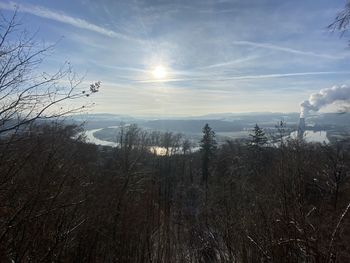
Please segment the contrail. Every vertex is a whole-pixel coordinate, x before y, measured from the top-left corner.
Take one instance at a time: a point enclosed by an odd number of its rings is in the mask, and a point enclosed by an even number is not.
[[[338,56],[325,54],[321,54],[309,51],[305,51],[276,45],[268,43],[261,43],[249,41],[233,41],[232,44],[236,45],[251,46],[261,48],[270,49],[272,50],[285,52],[294,54],[317,57],[329,59],[344,59],[344,56]]]
[[[89,22],[83,19],[70,16],[62,12],[46,8],[42,6],[25,4],[21,4],[11,1],[9,2],[0,2],[0,8],[3,9],[13,11],[18,7],[18,12],[26,13],[37,16],[43,18],[52,20],[79,28],[84,29],[110,37],[115,38],[113,37],[127,40],[131,40],[140,41],[137,39],[129,36],[106,28],[97,25]]]

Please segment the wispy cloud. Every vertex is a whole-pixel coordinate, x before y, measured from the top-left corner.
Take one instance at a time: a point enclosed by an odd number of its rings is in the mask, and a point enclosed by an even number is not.
[[[291,48],[287,47],[284,47],[268,43],[263,43],[247,41],[233,41],[232,44],[236,45],[251,46],[259,48],[271,49],[272,50],[286,52],[294,54],[309,56],[322,58],[331,59],[342,59],[345,57],[343,56],[332,55],[326,54],[321,54],[309,51],[305,51]]]
[[[21,12],[52,20],[73,26],[79,28],[84,29],[110,37],[114,37],[123,39],[128,40],[137,40],[137,39],[97,25],[89,22],[83,19],[71,16],[68,15],[60,11],[50,9],[37,5],[21,4],[11,1],[9,2],[0,2],[0,8],[6,10],[13,10],[18,7],[18,12]]]
[[[250,61],[255,60],[259,58],[259,56],[248,56],[248,57],[236,59],[234,60],[227,61],[220,63],[213,64],[206,66],[200,68],[202,69],[208,69],[217,68],[226,67],[243,63]]]
[[[226,81],[235,80],[268,79],[278,78],[293,77],[313,76],[320,75],[335,75],[339,74],[341,75],[346,74],[350,74],[350,71],[321,71],[317,72],[305,72],[287,73],[267,74],[251,75],[247,75],[228,77],[215,77],[208,79],[210,78],[172,78],[161,80],[145,79],[147,80],[140,80],[137,82],[144,83],[153,83],[170,82],[174,82],[197,81]]]
[[[291,73],[271,74],[251,75],[246,75],[242,76],[230,77],[221,79],[217,79],[220,81],[233,80],[238,80],[255,79],[259,79],[276,78],[293,77],[297,77],[321,75],[325,75],[342,74],[349,74],[350,72],[350,71],[321,71],[317,72],[301,72]]]

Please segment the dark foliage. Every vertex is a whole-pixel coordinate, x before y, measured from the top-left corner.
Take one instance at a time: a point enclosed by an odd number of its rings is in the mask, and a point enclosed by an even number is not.
[[[53,125],[33,128],[30,132],[1,141],[0,172],[0,262],[246,262],[347,262],[350,258],[349,214],[346,209],[349,202],[349,178],[350,149],[342,144],[329,146],[291,141],[278,148],[265,147],[252,155],[253,149],[249,145],[231,141],[219,147],[208,165],[208,186],[202,184],[202,152],[177,152],[169,150],[165,155],[157,155],[148,150],[149,140],[157,135],[144,132],[134,125],[123,130],[120,148],[101,148],[73,138],[77,132],[76,128]],[[178,144],[170,135],[169,149]]]

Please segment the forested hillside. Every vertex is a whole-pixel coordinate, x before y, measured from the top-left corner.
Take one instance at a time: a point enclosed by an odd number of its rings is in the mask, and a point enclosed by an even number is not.
[[[288,141],[275,148],[265,147],[260,135],[252,134],[250,145],[229,141],[217,149],[213,143],[215,139],[214,134],[206,130],[208,137],[203,136],[201,152],[191,153],[190,147],[184,148],[182,154],[173,154],[172,150],[179,146],[177,141],[170,140],[169,150],[164,157],[151,153],[148,147],[155,138],[134,126],[125,129],[120,136],[120,148],[101,147],[85,143],[80,139],[72,139],[77,131],[75,127],[65,127],[57,124],[32,128],[28,133],[19,134],[1,142],[1,186],[0,257],[2,262],[347,262],[350,258],[349,251],[349,176],[350,154],[348,146],[336,145],[305,144],[301,141]]]

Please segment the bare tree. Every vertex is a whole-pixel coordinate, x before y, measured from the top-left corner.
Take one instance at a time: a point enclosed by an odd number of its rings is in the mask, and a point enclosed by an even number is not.
[[[67,62],[54,73],[40,72],[40,68],[45,58],[55,45],[43,45],[35,40],[35,36],[28,33],[18,21],[16,9],[10,19],[0,13],[0,134],[18,129],[34,122],[39,119],[47,119],[54,118],[73,113],[85,107],[84,105],[72,106],[68,107],[63,104],[75,99],[90,96],[90,94],[97,92],[100,86],[100,82],[92,83],[88,90],[82,90],[77,87],[83,81],[72,70],[69,62]]]
[[[333,22],[329,25],[328,24],[328,29],[329,29],[334,32],[335,31],[339,31],[342,37],[348,31],[350,20],[350,1],[348,0],[346,0],[346,3],[344,9],[338,13]]]

